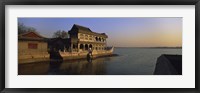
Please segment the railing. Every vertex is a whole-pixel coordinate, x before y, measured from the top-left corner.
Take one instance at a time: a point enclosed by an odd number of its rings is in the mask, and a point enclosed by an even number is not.
[[[107,42],[105,41],[101,41],[91,40],[79,39],[77,40],[79,41],[83,41],[92,42],[105,43]]]

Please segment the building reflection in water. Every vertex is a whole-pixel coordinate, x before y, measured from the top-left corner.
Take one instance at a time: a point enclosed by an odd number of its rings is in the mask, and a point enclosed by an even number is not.
[[[64,61],[50,61],[49,66],[48,74],[51,75],[55,75],[60,74],[60,67],[63,62]]]
[[[42,62],[38,63],[24,64],[19,65],[18,72],[19,75],[105,75],[106,73],[106,62],[107,62],[111,59],[108,57],[106,58],[100,58],[92,60],[92,62],[88,62],[87,60],[76,60],[59,62],[55,61],[51,62]]]

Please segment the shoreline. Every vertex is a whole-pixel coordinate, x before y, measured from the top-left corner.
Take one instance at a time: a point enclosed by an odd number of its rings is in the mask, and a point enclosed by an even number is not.
[[[56,62],[54,61],[58,62],[61,61],[59,62],[64,61],[73,61],[82,60],[86,60],[87,59],[86,56],[76,56],[72,57],[64,57],[63,60],[59,59],[49,59],[51,58],[47,59],[48,58],[44,59],[39,59],[41,58],[35,59],[24,59],[19,62],[18,61],[18,65],[29,64],[35,63],[50,62]],[[97,56],[93,58],[93,60],[96,59],[106,57],[111,57],[120,56],[117,54],[109,54],[105,55],[97,55]]]

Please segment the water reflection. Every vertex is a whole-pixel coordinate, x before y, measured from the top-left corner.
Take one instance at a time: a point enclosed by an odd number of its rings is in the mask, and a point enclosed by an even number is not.
[[[49,66],[48,74],[51,75],[55,75],[60,74],[60,67],[63,62],[64,61],[50,61]]]
[[[164,54],[182,54],[182,49],[147,49],[127,48],[116,48],[114,52],[115,54],[119,54],[119,56],[106,57],[102,58],[94,59],[90,62],[89,63],[87,59],[83,60],[78,60],[58,62],[44,62],[28,64],[22,64],[18,66],[18,74],[21,75],[152,75],[154,71],[156,63],[157,58],[161,55]]]
[[[106,64],[105,62],[110,60],[110,58],[100,58],[96,59],[92,59],[94,60],[88,62],[88,60],[82,60],[64,61],[57,61],[45,62],[37,63],[25,64],[19,65],[19,69],[18,67],[19,73],[17,74],[22,75],[46,75],[44,74],[53,75],[102,75],[106,74]]]

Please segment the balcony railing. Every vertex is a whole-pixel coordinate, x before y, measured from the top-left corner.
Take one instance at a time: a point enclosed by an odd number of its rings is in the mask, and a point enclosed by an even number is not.
[[[101,41],[91,40],[79,39],[77,40],[82,41],[95,42],[102,43],[106,43],[106,41]]]

